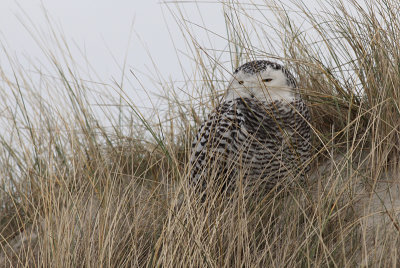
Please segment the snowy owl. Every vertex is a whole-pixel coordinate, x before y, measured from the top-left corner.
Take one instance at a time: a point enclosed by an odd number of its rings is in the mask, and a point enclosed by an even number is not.
[[[255,185],[269,191],[278,184],[282,184],[292,179],[302,179],[309,168],[307,164],[310,158],[311,142],[310,144],[311,130],[309,124],[310,116],[308,108],[301,98],[295,79],[289,71],[279,64],[265,60],[256,60],[244,64],[234,71],[233,77],[219,106],[212,112],[201,126],[193,142],[190,163],[190,185],[204,190],[208,185],[212,184],[220,189],[235,189],[240,181],[244,186]]]

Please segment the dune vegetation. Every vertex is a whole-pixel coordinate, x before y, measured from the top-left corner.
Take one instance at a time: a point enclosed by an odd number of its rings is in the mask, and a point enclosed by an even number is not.
[[[203,47],[177,2],[166,6],[178,23],[187,42],[186,56],[192,59],[194,69],[183,84],[160,80],[160,99],[166,108],[163,112],[147,113],[140,108],[122,83],[82,79],[68,48],[68,43],[55,31],[53,37],[59,44],[58,50],[42,47],[57,73],[56,77],[46,76],[38,65],[39,82],[13,57],[3,49],[13,69],[12,75],[1,72],[0,139],[0,267],[363,267],[397,267],[400,263],[400,165],[400,3],[388,0],[368,1],[362,4],[354,0],[329,0],[314,10],[304,2],[292,0],[289,7],[283,1],[266,1],[262,3],[242,4],[232,1],[224,1],[218,4],[226,23],[226,48],[223,52]],[[227,199],[209,196],[203,202],[188,186],[190,145],[197,128],[210,110],[217,105],[234,69],[249,60],[266,58],[281,62],[296,76],[302,94],[312,112],[313,154],[310,173],[304,183],[294,183],[257,199],[240,191]],[[117,97],[101,97],[93,105],[93,95],[107,91],[117,93]],[[136,79],[133,71],[125,70],[124,77],[127,81]],[[207,29],[210,39],[215,38],[212,29]],[[222,55],[228,55],[229,61],[222,60]]]

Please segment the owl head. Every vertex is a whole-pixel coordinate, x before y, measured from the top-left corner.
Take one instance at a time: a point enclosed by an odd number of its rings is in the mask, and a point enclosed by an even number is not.
[[[277,100],[292,101],[297,97],[298,93],[296,82],[294,78],[290,72],[282,66],[280,64],[265,60],[256,60],[243,64],[234,71],[233,76],[226,93],[225,98],[226,100],[230,100],[238,98],[254,98],[261,101],[271,102]]]

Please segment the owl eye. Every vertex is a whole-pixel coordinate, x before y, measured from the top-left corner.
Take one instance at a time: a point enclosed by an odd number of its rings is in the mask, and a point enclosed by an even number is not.
[[[243,84],[245,82],[243,81],[238,81],[239,84]]]
[[[266,79],[262,79],[263,82],[270,82],[274,79],[268,78]]]

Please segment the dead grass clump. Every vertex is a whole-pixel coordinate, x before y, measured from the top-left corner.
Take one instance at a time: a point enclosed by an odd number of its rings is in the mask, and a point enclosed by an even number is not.
[[[358,266],[393,267],[399,264],[399,199],[398,184],[400,127],[400,71],[398,2],[382,0],[361,4],[353,0],[343,1],[330,0],[323,3],[316,12],[299,0],[288,5],[280,1],[246,4],[229,1],[222,4],[227,26],[226,47],[222,52],[204,47],[179,3],[167,5],[187,40],[188,50],[184,57],[191,56],[197,69],[184,83],[184,95],[180,86],[162,81],[168,112],[147,114],[135,105],[122,83],[112,85],[88,82],[81,78],[66,44],[58,39],[60,52],[45,51],[57,73],[56,79],[41,75],[40,85],[35,84],[23,67],[9,57],[14,73],[11,77],[3,73],[0,91],[5,100],[0,109],[0,121],[5,131],[0,134],[0,267],[57,266],[204,267],[353,267]],[[231,72],[239,63],[256,58],[270,58],[283,61],[295,75],[312,113],[313,139],[313,158],[312,169],[305,183],[297,183],[255,198],[240,189],[232,195],[208,195],[203,201],[186,184],[189,174],[187,163],[192,135],[208,111],[217,104]],[[117,98],[106,99],[113,103],[95,111],[92,98],[102,90],[118,92]],[[217,38],[209,28],[208,38]]]

